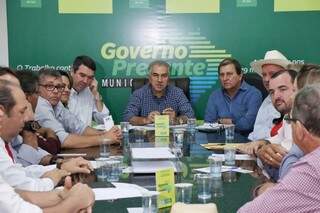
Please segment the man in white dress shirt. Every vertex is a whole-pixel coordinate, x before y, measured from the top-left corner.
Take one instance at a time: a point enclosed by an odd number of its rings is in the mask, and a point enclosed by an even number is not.
[[[22,190],[15,190],[3,179],[0,173],[0,213],[15,213],[30,212],[34,213],[47,212],[76,212],[82,210],[92,211],[90,210],[94,202],[94,195],[91,189],[87,185],[79,183],[72,187],[71,177],[66,177],[65,182],[65,186],[63,190],[56,190],[49,192],[34,192]],[[2,108],[0,110],[0,133],[1,135],[2,124],[2,120],[5,114]]]
[[[57,169],[53,167],[45,167],[38,165],[34,165],[23,168],[20,164],[16,164],[10,144],[15,136],[16,137],[23,127],[28,115],[26,113],[28,105],[25,95],[19,86],[4,80],[0,80],[0,109],[5,113],[2,123],[6,125],[2,130],[0,134],[0,174],[5,181],[12,187],[16,189],[35,191],[48,191],[54,188],[62,178],[70,174],[79,172],[90,173],[89,166],[91,170],[90,162],[79,158],[69,160],[61,165],[61,169]]]
[[[264,86],[268,92],[269,90],[269,82],[272,75],[282,70],[286,69],[291,62],[286,58],[283,54],[276,50],[272,50],[266,52],[264,59],[254,61],[250,64],[253,70],[262,76]],[[252,141],[269,138],[270,136],[270,131],[273,125],[273,120],[280,117],[280,113],[275,109],[272,103],[270,95],[268,95],[263,102],[260,107],[255,121],[253,132],[250,133],[248,137]]]
[[[92,119],[99,124],[103,124],[103,118],[109,115],[109,110],[105,105],[101,96],[98,91],[98,85],[97,81],[94,77],[95,72],[96,68],[95,62],[90,57],[86,56],[79,56],[74,59],[71,75],[72,73],[73,83],[72,88],[70,92],[70,96],[69,100],[68,105],[69,110],[74,114],[82,121],[87,125],[90,126],[92,122]]]

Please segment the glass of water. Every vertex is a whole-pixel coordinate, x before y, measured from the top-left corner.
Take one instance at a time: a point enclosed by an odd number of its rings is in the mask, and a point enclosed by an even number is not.
[[[190,133],[195,133],[196,129],[195,131],[196,123],[196,119],[194,118],[188,118],[187,123],[187,128]]]
[[[110,156],[110,146],[109,142],[110,140],[106,138],[105,138],[101,141],[100,146],[100,157],[102,158],[106,158]]]
[[[212,197],[211,193],[212,189],[212,178],[210,174],[196,174],[196,179],[197,187],[198,195],[197,193],[198,199],[199,199],[203,201],[210,199]]]
[[[107,179],[107,181],[111,182],[115,182],[119,181],[119,178],[122,172],[121,164],[120,160],[118,160],[111,158],[111,159],[109,158],[106,163]]]

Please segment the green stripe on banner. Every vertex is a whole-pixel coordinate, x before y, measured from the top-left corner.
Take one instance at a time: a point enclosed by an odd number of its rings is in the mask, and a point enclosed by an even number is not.
[[[274,11],[277,12],[299,11],[319,11],[320,9],[320,1],[318,0],[274,0]]]
[[[170,0],[166,0],[166,13],[219,13],[220,11],[220,0]]]
[[[62,14],[82,14],[80,13],[89,14],[112,14],[113,12],[113,4],[112,0],[60,0],[58,1],[59,7],[59,13]]]

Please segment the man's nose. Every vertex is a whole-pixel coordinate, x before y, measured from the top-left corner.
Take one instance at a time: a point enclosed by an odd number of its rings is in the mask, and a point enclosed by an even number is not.
[[[89,78],[85,77],[83,78],[83,82],[87,84],[89,82]]]

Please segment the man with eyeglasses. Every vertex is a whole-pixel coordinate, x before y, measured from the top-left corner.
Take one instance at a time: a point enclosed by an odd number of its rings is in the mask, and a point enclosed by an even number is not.
[[[109,110],[105,105],[101,96],[98,90],[98,83],[94,76],[96,69],[96,65],[93,59],[87,56],[77,56],[74,60],[71,73],[73,82],[68,103],[68,107],[70,111],[78,117],[81,121],[90,126],[93,120],[99,124],[103,124],[103,119],[109,115]]]
[[[40,124],[42,126],[53,129],[60,141],[62,148],[81,148],[95,146],[99,145],[104,140],[109,139],[109,143],[119,143],[122,137],[121,131],[116,127],[111,128],[109,131],[99,131],[90,127],[79,119],[67,109],[63,105],[60,101],[61,95],[65,86],[62,81],[61,75],[58,71],[50,69],[43,69],[39,71],[39,91],[40,95],[35,112],[35,118]],[[77,106],[80,108],[83,106]]]
[[[320,103],[320,86],[316,84],[315,85],[307,86],[297,93],[294,100],[291,116],[287,118],[287,121],[291,122],[292,130],[292,137],[294,142],[303,152],[305,156],[295,163],[284,178],[280,180],[278,184],[261,195],[238,210],[238,213],[243,213],[258,212],[262,213],[267,212],[320,212],[320,198],[319,193],[320,187],[319,182],[320,178],[320,169],[319,165],[320,159]]]

